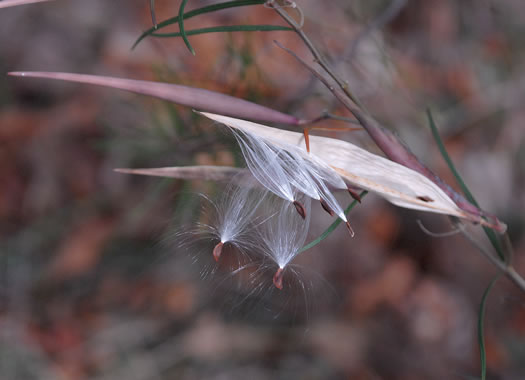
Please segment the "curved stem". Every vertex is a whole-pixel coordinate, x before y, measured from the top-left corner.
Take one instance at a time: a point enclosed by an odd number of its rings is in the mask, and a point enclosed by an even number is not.
[[[507,263],[501,260],[490,252],[488,249],[477,240],[466,230],[466,229],[462,228],[460,229],[463,234],[483,255],[520,289],[525,292],[525,280],[514,268],[511,263]],[[453,218],[453,223],[457,225],[462,223],[458,220]]]
[[[275,10],[295,31],[305,44],[312,54],[315,60],[330,76],[338,85],[341,89],[359,108],[363,108],[361,104],[351,92],[348,86],[348,83],[341,79],[329,66],[326,60],[312,42],[302,29],[288,13],[274,0],[268,0],[267,5]]]

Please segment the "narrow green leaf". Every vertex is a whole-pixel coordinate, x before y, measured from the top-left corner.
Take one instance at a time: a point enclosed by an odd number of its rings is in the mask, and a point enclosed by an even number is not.
[[[484,318],[487,298],[489,293],[498,279],[499,279],[500,275],[495,276],[484,291],[480,305],[478,316],[478,340],[480,353],[481,375],[481,380],[486,380],[486,355],[484,335]]]
[[[224,9],[243,6],[258,5],[265,3],[265,0],[235,0],[211,5],[200,8],[184,13],[183,18],[188,19],[196,16],[202,14],[213,12]],[[155,32],[170,25],[175,24],[179,22],[179,15],[159,23],[154,27],[150,28],[144,32],[139,37],[132,46],[132,50],[145,38]]]
[[[472,204],[479,208],[479,205],[460,175],[450,157],[439,134],[439,132],[432,116],[430,109],[427,109],[427,115],[431,131],[435,141],[443,158],[446,162],[449,169],[451,171],[466,197]],[[496,251],[501,260],[505,261],[505,256],[499,238],[493,229],[483,226],[484,231],[489,240]]]
[[[188,0],[182,0],[179,10],[178,16],[179,18],[179,23],[178,21],[180,33],[184,42],[191,53],[195,56],[195,51],[191,45],[189,41],[185,32],[184,23],[184,9],[186,5]]]
[[[235,32],[242,31],[240,32],[263,31],[292,31],[293,29],[289,27],[273,25],[235,25],[231,26],[223,26],[211,27],[189,30],[184,33],[188,36],[208,33],[223,32]],[[152,33],[151,36],[156,37],[162,38],[179,37],[183,35],[179,32],[173,33]]]
[[[339,225],[342,222],[339,218],[331,224],[319,237],[306,245],[299,251],[299,253],[303,252],[313,247],[329,236]],[[345,210],[345,214],[348,215],[351,210],[355,207],[358,201],[354,200]],[[362,191],[360,195],[359,195],[362,200],[369,191]]]
[[[427,115],[432,134],[437,144],[441,154],[462,190],[468,200],[476,206],[479,207],[477,202],[460,175],[450,157],[439,134],[439,132],[432,116],[430,109],[427,109]]]

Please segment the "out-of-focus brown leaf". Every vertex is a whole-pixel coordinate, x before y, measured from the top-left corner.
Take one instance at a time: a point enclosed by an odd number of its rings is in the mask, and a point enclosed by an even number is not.
[[[362,333],[362,330],[351,327],[348,323],[344,324],[332,322],[327,323],[319,323],[311,327],[309,335],[310,339],[310,343],[315,351],[326,360],[338,368],[341,368],[347,371],[355,371],[361,364],[366,353],[366,341],[367,337]]]
[[[365,315],[372,312],[383,303],[387,303],[393,306],[395,305],[408,294],[416,276],[416,268],[412,261],[407,258],[402,257],[398,258],[394,258],[387,263],[385,267],[381,272],[358,284],[352,289],[350,307],[350,311]]]
[[[163,300],[164,307],[174,316],[181,318],[188,316],[194,309],[196,305],[195,298],[197,295],[194,287],[187,283],[178,283],[170,286],[164,295]]]
[[[50,275],[53,279],[60,278],[68,278],[84,274],[92,269],[96,265],[101,254],[104,245],[114,230],[116,220],[98,217],[87,221],[71,231],[68,237],[62,244],[50,268]]]
[[[399,232],[401,222],[397,214],[394,213],[391,208],[381,208],[369,214],[366,229],[370,234],[373,240],[382,244],[387,247],[395,240]]]
[[[462,333],[469,334],[469,332],[464,330],[465,324],[474,322],[474,315],[470,314],[468,306],[463,303],[461,298],[452,293],[449,288],[432,279],[427,278],[414,285],[410,294],[403,300],[403,304],[399,306],[406,314],[409,320],[409,326],[414,337],[423,342],[450,342],[455,339],[460,339],[456,334]],[[468,335],[464,339],[469,339]],[[474,330],[470,331],[473,335]]]

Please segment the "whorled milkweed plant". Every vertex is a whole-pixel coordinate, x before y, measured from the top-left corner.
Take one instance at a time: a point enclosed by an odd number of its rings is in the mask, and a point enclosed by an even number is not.
[[[309,135],[309,131],[316,121],[339,117],[325,114],[311,120],[294,116],[241,99],[207,90],[172,84],[79,74],[48,72],[10,72],[11,76],[46,78],[100,85],[152,96],[203,111],[205,116],[232,129],[239,143],[249,170],[260,186],[279,199],[280,208],[261,220],[258,211],[267,195],[253,198],[250,192],[241,188],[228,192],[231,199],[223,199],[224,209],[218,211],[217,224],[209,227],[218,241],[213,251],[214,259],[219,260],[223,245],[229,243],[250,250],[261,250],[263,256],[275,262],[278,267],[273,279],[276,288],[282,288],[283,271],[295,256],[313,243],[303,247],[310,217],[310,199],[319,201],[326,211],[344,221],[353,234],[344,211],[332,192],[349,189],[355,197],[355,188],[370,191],[401,207],[448,215],[457,224],[472,223],[482,225],[493,249],[482,245],[464,228],[459,228],[479,249],[482,254],[525,293],[525,281],[512,266],[512,247],[506,233],[506,225],[495,216],[481,209],[456,172],[444,149],[442,153],[462,186],[464,195],[458,193],[419,160],[395,134],[382,126],[365,108],[344,79],[334,70],[303,29],[304,17],[298,2],[283,0],[235,0],[210,5],[186,12],[187,0],[182,0],[176,17],[157,23],[151,0],[153,27],[143,33],[136,43],[147,37],[181,37],[190,51],[197,56],[187,36],[215,32],[250,31],[285,31],[295,33],[312,55],[307,61],[277,42],[276,44],[295,59],[299,67],[308,71],[326,87],[343,107],[353,115],[353,121],[363,128],[387,157],[381,157],[341,140]],[[287,25],[233,25],[187,30],[183,21],[198,15],[241,6],[263,6],[272,10]],[[198,172],[205,178],[227,178],[236,171],[232,168],[208,167],[203,170],[174,167],[141,170],[141,174],[163,175],[181,178],[195,178]],[[286,131],[247,121],[283,124],[303,130],[303,133]],[[0,8],[45,0],[5,0],[0,3]],[[179,32],[168,34],[161,32],[162,28],[178,23]],[[430,121],[437,143],[443,148],[431,117]],[[323,238],[334,229],[330,228]]]

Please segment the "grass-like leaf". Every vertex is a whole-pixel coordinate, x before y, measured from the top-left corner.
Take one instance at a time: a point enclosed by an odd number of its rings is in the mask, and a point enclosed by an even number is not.
[[[439,134],[439,132],[432,116],[430,109],[427,109],[427,115],[431,131],[434,139],[444,160],[461,188],[466,198],[474,205],[479,208],[479,205],[460,175],[450,157]],[[489,240],[496,251],[501,260],[505,261],[505,256],[499,239],[493,229],[483,226],[484,231]]]
[[[292,31],[293,29],[289,27],[274,25],[234,25],[230,26],[222,26],[202,28],[185,31],[186,36],[202,34],[208,33],[223,32],[236,32],[241,31],[241,32],[264,31]],[[178,32],[172,33],[154,33],[150,36],[163,38],[178,37],[182,36],[182,33]]]
[[[220,113],[246,119],[256,120],[293,125],[299,125],[301,120],[293,116],[238,98],[212,91],[186,86],[157,82],[144,81],[102,76],[69,73],[47,72],[11,72],[7,75],[29,78],[44,78],[96,85],[119,89],[145,95],[151,96],[196,109]]]
[[[298,253],[303,252],[313,247],[318,244],[325,239],[338,227],[342,220],[341,219],[337,219],[317,238],[300,249]],[[345,210],[345,214],[348,215],[351,210],[357,205],[358,201],[354,200]],[[359,195],[362,200],[368,192],[368,191],[362,191]]]
[[[184,10],[188,0],[183,0],[179,8],[178,18],[179,18],[178,22],[179,26],[180,34],[185,44],[191,53],[194,55],[196,54],[187,37],[184,26]]]
[[[486,355],[484,335],[484,318],[486,306],[486,302],[489,294],[491,290],[501,275],[496,275],[498,276],[494,277],[485,290],[482,297],[478,314],[478,338],[480,354],[481,372],[481,380],[486,380]]]
[[[188,19],[196,16],[202,14],[213,12],[224,9],[243,6],[258,5],[265,3],[265,0],[235,0],[211,5],[200,8],[184,13],[182,16],[183,19]],[[170,25],[174,24],[179,23],[179,16],[177,16],[166,20],[150,28],[141,34],[141,35],[135,42],[132,47],[133,50],[143,39],[157,31]]]

